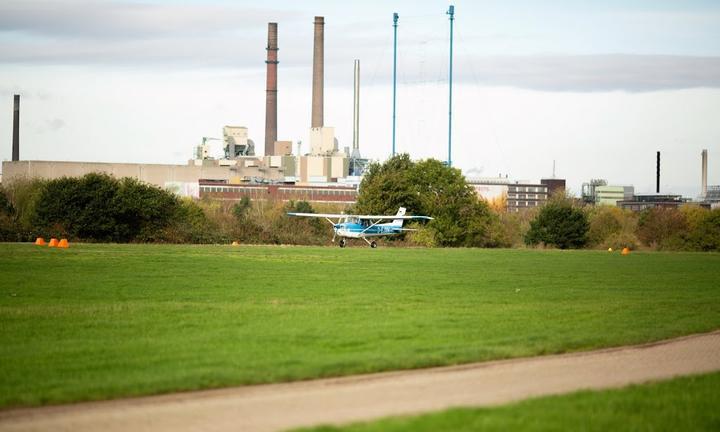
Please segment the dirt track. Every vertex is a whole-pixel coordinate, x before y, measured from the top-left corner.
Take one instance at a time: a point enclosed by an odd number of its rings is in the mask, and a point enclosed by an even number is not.
[[[5,430],[131,431],[268,431],[326,423],[343,423],[385,416],[425,412],[456,406],[494,405],[541,395],[564,393],[582,389],[602,389],[683,375],[720,370],[720,331],[652,344],[572,354],[549,356],[402,372],[396,372],[284,384],[254,386],[44,408],[0,411],[0,430]]]

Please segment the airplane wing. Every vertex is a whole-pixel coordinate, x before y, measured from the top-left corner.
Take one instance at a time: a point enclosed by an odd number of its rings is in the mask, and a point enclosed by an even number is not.
[[[328,214],[306,213],[300,213],[290,212],[286,214],[290,215],[288,216],[309,217],[330,218],[340,218],[350,216],[352,215],[340,214]]]
[[[407,220],[418,219],[429,220],[433,220],[434,218],[427,216],[407,216],[385,215],[351,215],[359,219],[380,220],[394,220],[398,219]]]
[[[359,219],[372,220],[397,220],[395,219],[409,220],[416,219],[433,220],[434,218],[427,216],[407,216],[385,215],[363,215],[341,214],[328,214],[306,213],[298,213],[290,212],[286,214],[291,216],[306,217],[335,218],[354,217]]]

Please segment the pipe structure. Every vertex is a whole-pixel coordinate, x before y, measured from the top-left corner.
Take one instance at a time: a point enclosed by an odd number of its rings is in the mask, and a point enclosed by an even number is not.
[[[359,110],[360,88],[360,61],[356,59],[354,62],[354,95],[353,118],[353,143],[352,158],[360,158],[359,147]]]
[[[19,161],[19,121],[20,99],[20,95],[14,95],[13,120],[12,150],[12,161]]]
[[[268,23],[268,41],[266,49],[267,53],[267,57],[266,62],[267,66],[266,99],[266,114],[265,137],[265,148],[264,152],[265,156],[274,154],[274,144],[277,140],[277,79],[278,49],[278,44],[277,23]]]
[[[447,14],[449,15],[450,29],[450,38],[449,71],[449,107],[448,130],[448,151],[447,166],[452,167],[452,93],[453,64],[453,37],[454,11],[454,5],[450,5]]]
[[[705,149],[701,153],[702,159],[702,163],[701,186],[701,195],[704,200],[707,195],[707,150]]]
[[[394,13],[393,16],[394,40],[393,47],[393,86],[392,129],[392,156],[394,157],[396,153],[396,103],[397,61],[397,29],[399,17],[398,13]]]
[[[660,194],[660,151],[657,151],[656,158],[656,193]]]
[[[311,127],[324,127],[323,121],[324,62],[324,17],[316,16],[314,22],[314,53],[313,57],[312,108],[312,112]]]

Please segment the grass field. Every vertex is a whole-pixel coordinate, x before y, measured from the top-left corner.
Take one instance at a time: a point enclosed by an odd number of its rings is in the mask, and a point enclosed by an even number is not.
[[[130,245],[74,245],[66,251],[21,244],[0,244],[0,408],[99,399],[244,384],[273,382],[563,352],[644,342],[720,328],[720,254],[678,253],[634,253],[628,256],[594,251],[543,251],[521,250],[265,247]]]
[[[394,418],[342,427],[323,427],[297,430],[321,432],[399,432],[403,431],[424,432],[451,431],[455,432],[476,431],[581,431],[720,431],[720,373],[712,374],[680,378],[663,382],[632,386],[622,389],[592,392],[586,391],[567,395],[539,398],[495,408],[480,408],[454,409],[438,413],[406,418]]]

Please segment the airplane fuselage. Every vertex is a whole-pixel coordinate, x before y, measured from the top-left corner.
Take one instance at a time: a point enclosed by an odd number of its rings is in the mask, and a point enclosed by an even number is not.
[[[343,223],[334,224],[334,229],[336,234],[341,237],[352,238],[393,235],[402,233],[402,227],[394,224],[376,224],[372,226],[366,224],[354,222],[341,222]]]

